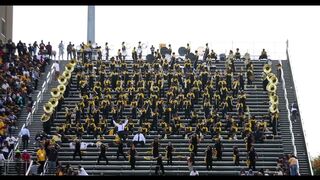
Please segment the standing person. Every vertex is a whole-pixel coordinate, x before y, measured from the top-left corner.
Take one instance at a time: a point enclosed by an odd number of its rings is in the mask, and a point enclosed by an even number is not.
[[[131,166],[131,170],[135,169],[135,165],[137,152],[135,148],[135,145],[133,144],[132,143],[131,147],[127,153],[129,157],[129,162]]]
[[[29,140],[30,136],[30,133],[26,126],[22,128],[19,134],[19,135],[22,139],[23,145],[23,149],[27,149],[28,147]]]
[[[58,149],[54,146],[56,145],[51,145],[49,146],[48,161],[48,169],[49,174],[54,174],[56,171],[56,164],[58,160]]]
[[[109,52],[110,48],[108,46],[108,42],[106,42],[105,45],[106,59],[107,62],[109,59]]]
[[[80,160],[82,160],[81,149],[81,143],[79,139],[76,139],[74,143],[75,143],[75,147],[73,156],[73,160],[75,160],[75,156],[78,155],[80,156]]]
[[[167,165],[173,165],[173,163],[172,162],[174,149],[171,142],[169,140],[168,145],[166,148],[166,151]]]
[[[205,159],[206,165],[206,169],[209,170],[209,166],[211,171],[212,169],[212,165],[213,157],[212,159],[213,154],[213,150],[211,146],[207,146],[207,148],[205,152]]]
[[[100,153],[98,159],[98,164],[100,164],[100,160],[103,159],[106,161],[106,165],[108,165],[108,159],[106,155],[106,151],[108,147],[107,145],[103,144],[101,144],[100,147]]]
[[[70,41],[67,47],[67,60],[69,60],[69,55],[71,60],[72,58],[72,45]]]
[[[37,55],[37,48],[39,48],[38,43],[37,45],[37,41],[36,40],[33,44],[33,52],[34,54],[32,55]]]
[[[23,165],[24,169],[24,172],[26,172],[28,168],[31,157],[30,153],[27,152],[27,150],[23,150],[22,157],[23,163],[24,161],[24,167]]]
[[[297,122],[296,121],[298,114],[298,106],[296,101],[294,101],[291,105],[291,117],[293,122]]]
[[[159,145],[160,147],[159,141],[157,137],[155,137],[154,140],[151,145],[152,145],[152,148],[153,158],[157,158],[159,155]]]
[[[220,161],[222,161],[222,147],[223,149],[220,138],[219,138],[216,140],[215,147],[217,153],[216,157],[217,155],[217,160]]]
[[[198,144],[200,141],[200,139],[199,139],[197,134],[195,132],[191,137],[189,142],[190,142],[193,147],[192,151],[196,157],[197,154]]]
[[[288,160],[290,172],[290,176],[298,176],[299,174],[298,160],[295,155],[292,154],[290,157],[290,159]]]
[[[156,175],[160,175],[158,174],[159,170],[160,169],[162,173],[163,176],[164,174],[165,173],[162,159],[162,155],[160,153],[159,156],[156,158],[157,162],[155,172]]]
[[[117,128],[117,134],[119,135],[120,139],[120,140],[125,142],[126,138],[125,137],[126,133],[125,128],[126,124],[127,126],[128,120],[127,118],[124,123],[123,120],[120,124],[116,123],[113,119],[113,123]]]
[[[60,62],[56,61],[55,62],[53,65],[53,67],[55,71],[55,80],[57,80],[60,74],[60,68],[59,63]]]
[[[240,166],[239,150],[237,146],[234,146],[233,149],[233,155],[234,165],[236,166]]]
[[[187,162],[189,171],[192,171],[193,167],[195,164],[195,156],[193,152],[191,152],[189,157],[187,157]]]
[[[120,141],[118,145],[117,156],[117,160],[118,160],[120,155],[123,155],[125,162],[127,159],[123,151],[123,143],[120,139]]]
[[[59,44],[58,48],[59,50],[59,57],[58,55],[59,61],[61,56],[62,58],[60,59],[63,59],[64,51],[64,45],[62,40]]]
[[[52,45],[51,47],[50,42],[48,42],[48,44],[46,46],[47,54],[48,54],[50,59],[52,59]]]
[[[34,81],[34,90],[37,90],[39,78],[40,78],[38,70],[35,68],[34,68],[32,72],[32,78]]]
[[[258,157],[258,156],[254,148],[254,146],[251,146],[251,148],[249,152],[248,153],[249,165],[249,169],[252,169],[254,172],[256,169],[256,160]]]
[[[42,173],[44,169],[44,165],[47,158],[46,152],[44,148],[44,146],[41,146],[39,150],[38,150],[36,154],[37,156],[37,160],[40,165],[38,168],[38,174],[41,174]]]

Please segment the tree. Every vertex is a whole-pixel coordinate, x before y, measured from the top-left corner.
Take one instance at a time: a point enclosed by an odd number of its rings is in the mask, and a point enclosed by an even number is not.
[[[320,174],[320,155],[317,156],[319,157],[314,158],[312,161],[312,166],[314,175],[315,175],[319,176]]]

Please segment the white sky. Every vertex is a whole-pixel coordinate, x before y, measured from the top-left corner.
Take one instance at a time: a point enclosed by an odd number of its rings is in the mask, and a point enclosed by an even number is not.
[[[319,84],[316,80],[320,60],[313,56],[314,52],[318,52],[320,26],[319,22],[320,12],[320,7],[302,6],[96,6],[96,42],[101,45],[108,41],[114,50],[119,47],[123,40],[135,46],[140,41],[158,46],[160,42],[171,44],[176,53],[178,48],[189,43],[193,51],[206,43],[218,53],[224,53],[239,46],[241,52],[247,51],[251,54],[259,54],[264,47],[272,59],[280,58],[285,59],[285,41],[289,38],[289,49],[300,109],[304,123],[310,153],[313,157],[320,154],[320,148],[317,144],[318,140],[319,121],[316,102],[320,102],[320,97],[315,95],[319,89]],[[61,39],[66,44],[70,41],[77,45],[86,40],[87,6],[14,6],[13,41],[21,40],[28,43],[43,40],[46,44],[49,40],[56,50]]]

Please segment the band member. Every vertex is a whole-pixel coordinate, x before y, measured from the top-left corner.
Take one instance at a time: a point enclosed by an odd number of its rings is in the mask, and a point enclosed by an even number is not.
[[[101,144],[100,147],[100,153],[98,159],[98,164],[100,164],[100,160],[103,159],[106,161],[106,165],[108,165],[108,159],[106,155],[106,151],[108,147],[107,145],[103,144]]]
[[[80,160],[82,160],[81,147],[81,143],[79,139],[75,139],[74,144],[75,142],[75,147],[73,155],[73,160],[75,160],[75,156],[78,155],[80,156]]]
[[[155,158],[159,156],[159,148],[160,146],[159,139],[156,137],[152,143],[151,146],[152,144],[152,148],[153,158]]]
[[[119,160],[119,156],[122,155],[123,155],[125,162],[127,160],[126,156],[123,151],[123,143],[120,139],[118,146],[117,154],[117,158],[115,159]]]
[[[256,169],[256,160],[258,157],[258,156],[253,146],[250,148],[250,152],[249,150],[248,154],[249,165],[248,165],[249,167],[248,168],[253,170],[254,172]]]
[[[135,148],[135,145],[133,144],[132,143],[131,147],[127,153],[129,157],[129,162],[131,166],[131,169],[135,169],[135,165],[137,152]]]
[[[159,156],[156,158],[157,162],[155,172],[156,175],[158,175],[159,168],[161,171],[163,176],[164,174],[165,173],[162,159],[162,155],[160,153]]]
[[[216,140],[215,147],[214,145],[217,154],[216,155],[218,161],[222,161],[222,147],[223,149],[220,138],[217,138]]]
[[[240,60],[241,56],[240,51],[239,53],[239,48],[237,48],[236,51],[235,55],[235,59],[236,59]]]
[[[196,157],[197,154],[198,146],[198,144],[200,141],[200,140],[197,134],[194,133],[191,137],[189,141],[189,143],[192,145],[193,149],[192,147],[192,151]]]
[[[132,51],[132,58],[134,63],[136,63],[136,62],[138,58],[137,51],[136,52],[136,47],[134,47]]]
[[[205,152],[205,157],[206,169],[209,170],[209,166],[210,166],[210,170],[212,170],[212,164],[213,158],[212,159],[213,154],[213,151],[212,146],[207,146],[207,148]]]
[[[173,147],[171,142],[169,140],[168,145],[166,148],[166,151],[167,165],[173,165],[172,161],[173,157],[173,152],[175,151]]]
[[[233,157],[234,165],[236,166],[240,166],[239,150],[237,146],[234,146],[233,149]]]

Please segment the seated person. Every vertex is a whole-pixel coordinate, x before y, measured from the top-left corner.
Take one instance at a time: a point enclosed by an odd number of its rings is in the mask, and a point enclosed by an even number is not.
[[[267,59],[267,51],[266,53],[265,49],[263,49],[259,58],[260,59]]]
[[[141,133],[142,129],[140,128],[138,132],[133,138],[133,142],[136,147],[138,145],[136,144],[141,144],[141,146],[145,146],[144,145],[146,142],[146,140],[143,134]]]

